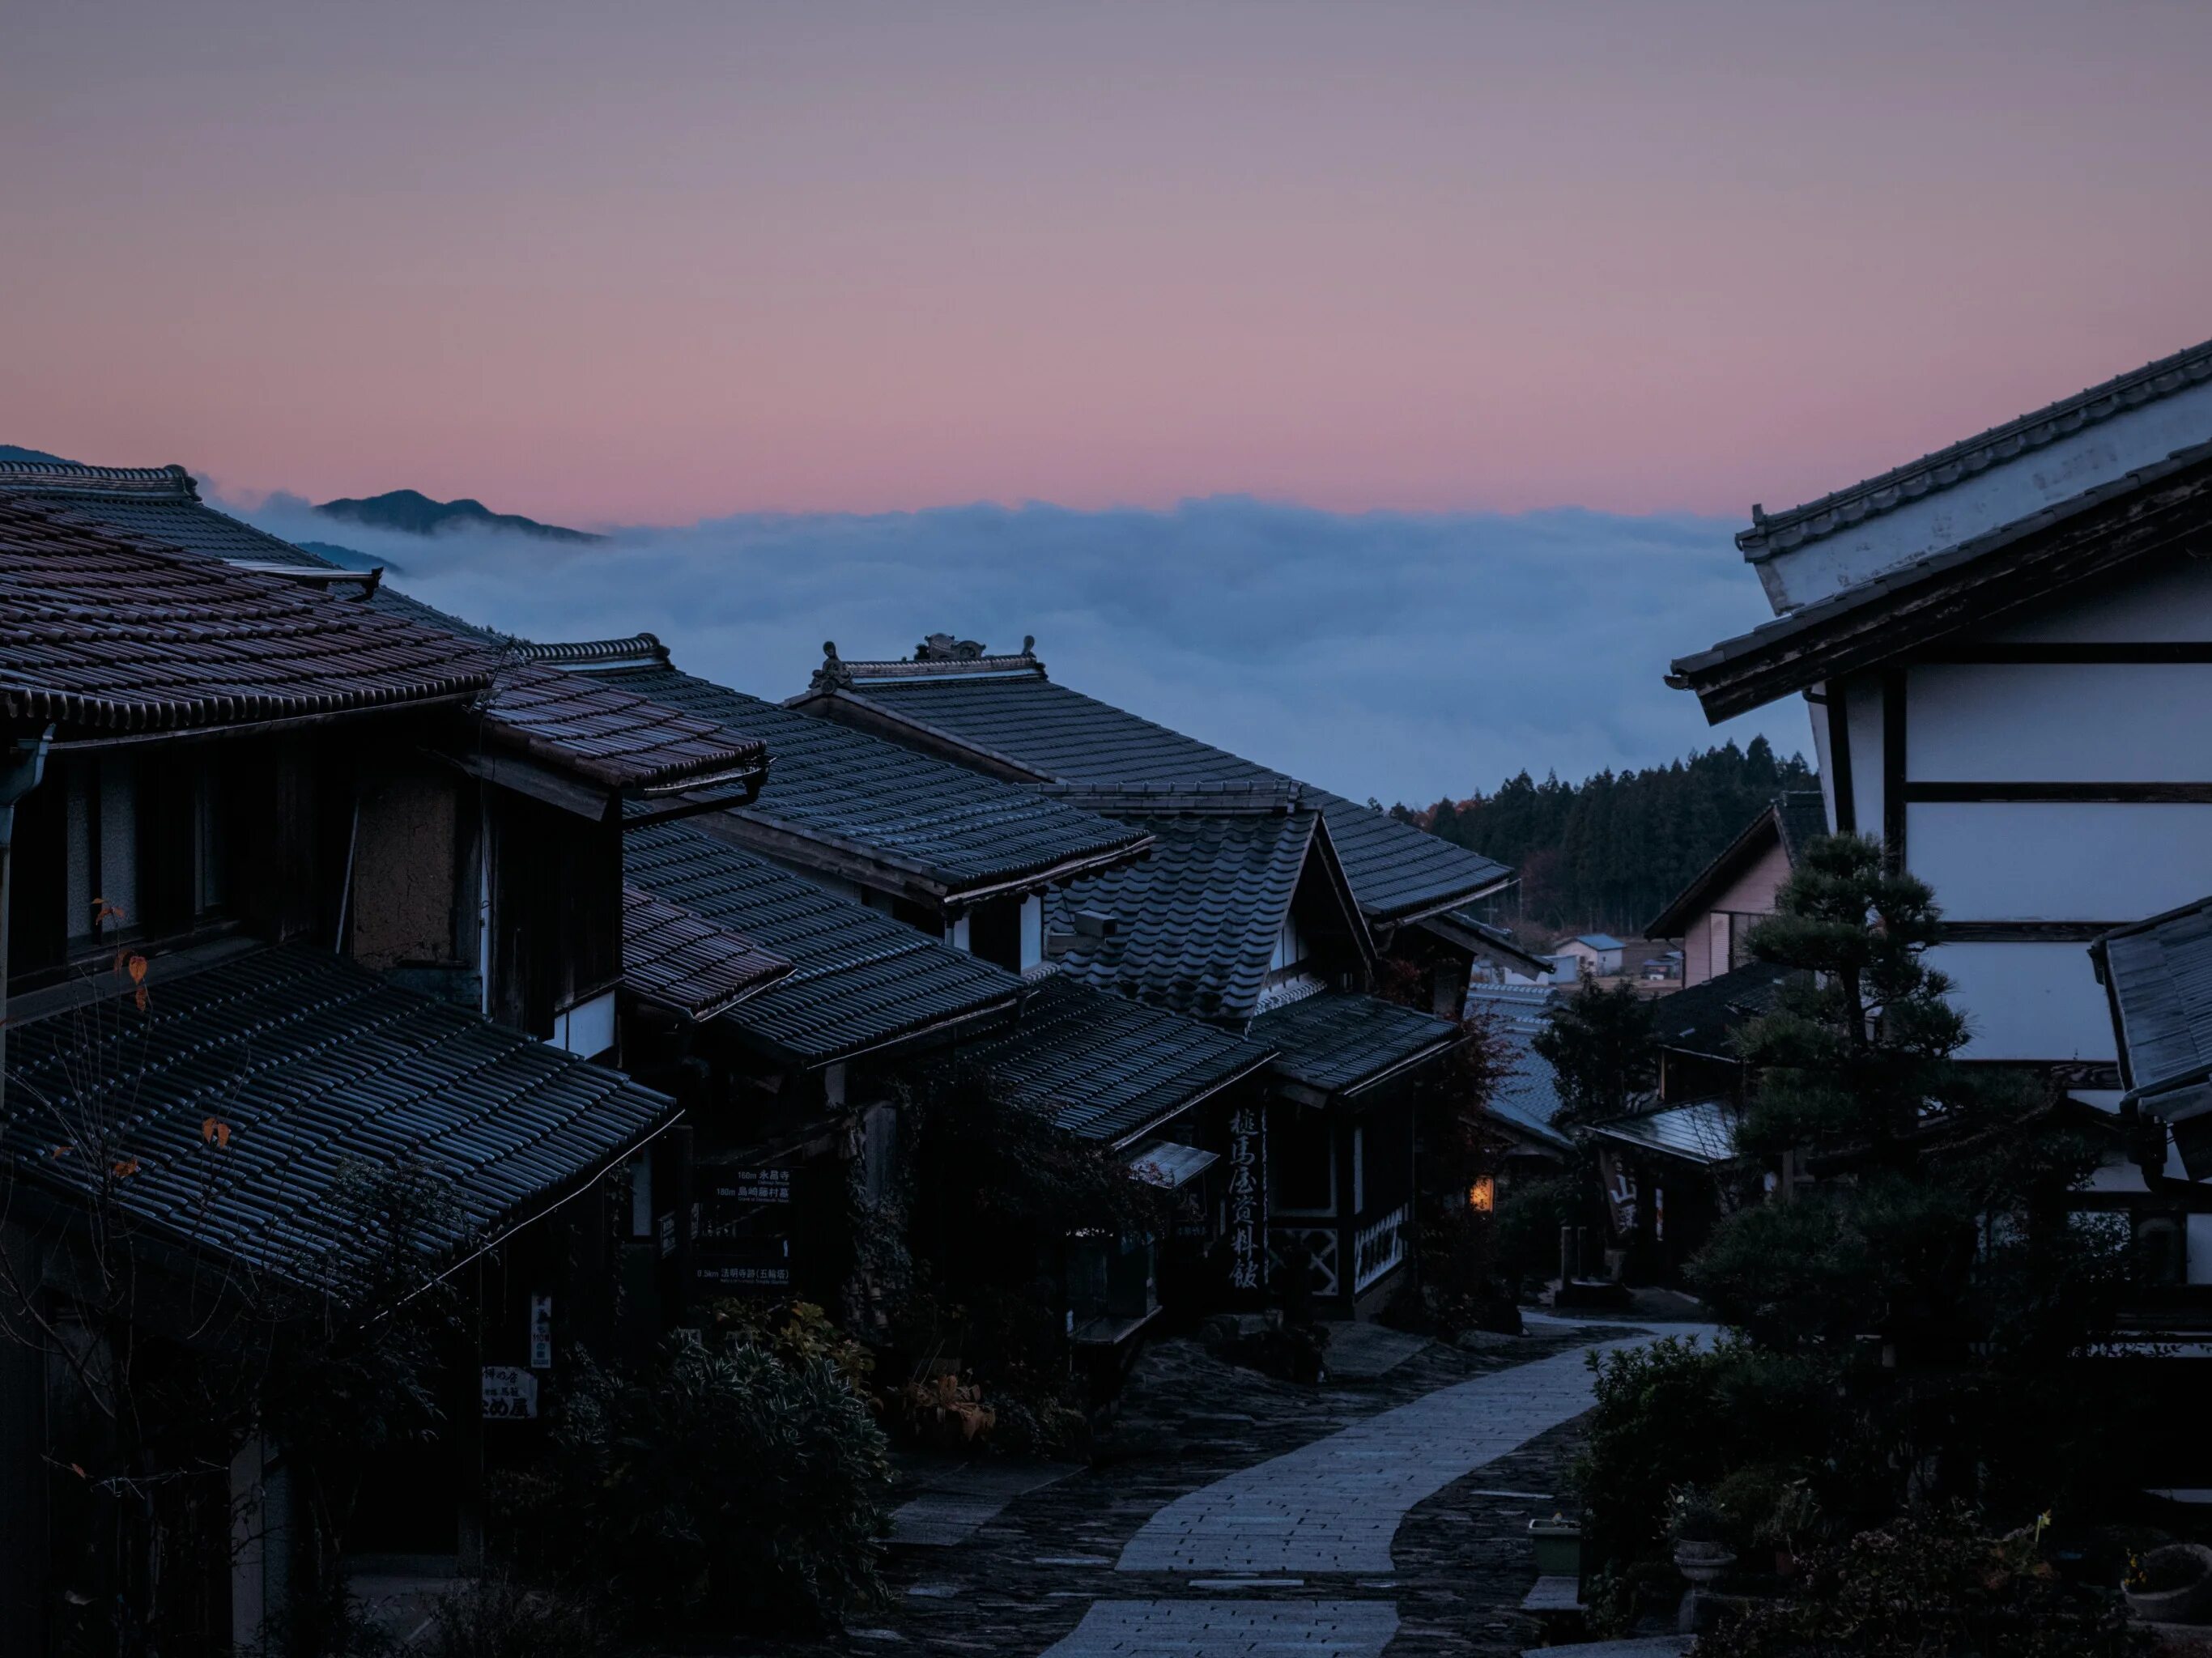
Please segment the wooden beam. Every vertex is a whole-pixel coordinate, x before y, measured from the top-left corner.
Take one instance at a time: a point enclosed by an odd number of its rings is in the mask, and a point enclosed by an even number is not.
[[[2155,781],[2148,782],[2045,780],[2014,782],[1980,781],[1924,781],[1905,785],[1900,793],[1905,802],[1952,804],[2023,804],[2043,803],[2114,804],[2212,804],[2212,781]]]
[[[2212,642],[2196,641],[2089,641],[1948,643],[1937,646],[1914,659],[1917,663],[1935,665],[2139,665],[2212,664]]]
[[[1838,834],[1856,834],[1857,823],[1853,788],[1846,686],[1841,682],[1830,680],[1825,689],[1831,780],[1834,801],[1834,829]]]
[[[1942,938],[1945,943],[2008,942],[2090,943],[2127,922],[2101,920],[1954,920],[1947,919],[1942,923]]]
[[[1900,668],[1884,671],[1881,682],[1883,729],[1883,840],[1886,865],[1893,872],[1901,872],[1906,868],[1906,746],[1907,717],[1905,675]]]

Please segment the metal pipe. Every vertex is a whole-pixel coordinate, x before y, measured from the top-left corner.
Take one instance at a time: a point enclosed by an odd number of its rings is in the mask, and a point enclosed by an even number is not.
[[[9,937],[13,831],[15,805],[41,781],[55,727],[48,724],[35,737],[18,733],[0,760],[0,1109],[4,1109],[6,1086],[7,982],[9,967]]]

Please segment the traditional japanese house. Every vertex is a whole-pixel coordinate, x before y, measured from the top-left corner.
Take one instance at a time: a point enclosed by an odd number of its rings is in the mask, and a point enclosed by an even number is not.
[[[1270,1277],[1304,1272],[1319,1307],[1345,1315],[1371,1308],[1392,1291],[1412,1242],[1415,1129],[1410,1083],[1459,1042],[1457,1024],[1373,996],[1374,948],[1320,810],[1288,780],[1263,780],[1194,786],[1064,787],[1063,797],[1141,826],[1152,842],[1149,858],[1067,886],[1048,916],[1047,952],[1061,978],[1221,1027],[1271,1054],[1264,1109],[1249,1104],[1230,1114],[1226,1149],[1236,1187],[1224,1193],[1227,1288],[1249,1297],[1268,1288]],[[1248,1175],[1261,1187],[1255,1204],[1240,1184]]]
[[[754,799],[701,820],[702,828],[1016,973],[1031,970],[1042,962],[1045,896],[1054,886],[1143,855],[1142,832],[1010,784],[842,726],[815,720],[675,668],[666,648],[649,635],[619,641],[521,647],[523,655],[766,740],[777,755],[774,778]]]
[[[1517,1181],[1544,1179],[1565,1171],[1577,1153],[1574,1140],[1555,1121],[1563,1103],[1554,1068],[1534,1047],[1556,992],[1546,986],[1478,985],[1469,993],[1468,1008],[1505,1047],[1505,1069],[1494,1084],[1486,1113],[1486,1124],[1496,1143],[1495,1169],[1486,1179],[1479,1178],[1468,1194],[1471,1207],[1491,1211]]]
[[[354,1545],[470,1558],[480,1536],[482,1467],[518,1424],[483,1429],[479,1384],[496,1372],[514,1416],[562,1345],[653,1328],[658,1226],[650,1177],[680,1132],[674,1102],[585,1058],[612,1042],[590,1010],[620,971],[620,812],[659,817],[749,795],[764,762],[760,745],[617,691],[509,668],[496,653],[362,601],[363,586],[243,566],[65,505],[0,490],[0,721],[4,721],[6,1085],[0,1135],[9,1291],[0,1317],[0,1627],[31,1650],[56,1607],[106,1605],[115,1558],[54,1523],[48,1449],[74,1406],[57,1339],[97,1355],[126,1322],[134,1345],[223,1344],[283,1306],[343,1311],[352,1254],[386,1246],[339,1205],[349,1185],[404,1171],[435,1186],[422,1258],[440,1272],[465,1272],[475,1328],[441,1384],[452,1434],[420,1455],[395,1452],[367,1467]],[[286,1446],[250,1441],[230,1471],[177,1485],[221,1515],[211,1535],[240,1546],[171,1564],[172,1611],[212,1638],[251,1639],[281,1599],[290,1557]],[[120,1266],[135,1291],[120,1309],[95,1287]]]
[[[1753,963],[1747,941],[1753,927],[1776,911],[1778,896],[1808,842],[1828,832],[1824,799],[1817,789],[1783,792],[1676,896],[1644,931],[1647,940],[1682,940],[1681,981],[1683,990]]]
[[[627,985],[641,1004],[628,1057],[641,1076],[667,1086],[690,1104],[699,1139],[693,1292],[702,1297],[796,1291],[832,1307],[872,1286],[858,1284],[848,1182],[857,1182],[864,1210],[887,1199],[897,1151],[896,1082],[904,1062],[1011,1028],[1024,990],[1020,976],[735,845],[693,822],[635,829],[626,840],[627,879],[646,902],[633,902]],[[733,1005],[678,1005],[708,978],[769,960],[784,969]],[[690,959],[672,962],[662,945],[685,938]],[[880,1309],[848,1309],[863,1321]]]
[[[972,642],[933,635],[909,661],[847,662],[830,647],[809,689],[787,704],[805,714],[862,729],[980,771],[1021,782],[1111,786],[1130,782],[1186,784],[1287,782],[1283,774],[1053,682],[1029,641],[1020,653],[993,656]],[[1325,818],[1369,930],[1383,957],[1420,975],[1432,1011],[1455,1017],[1462,1003],[1470,960],[1492,954],[1505,966],[1524,966],[1528,958],[1486,924],[1515,884],[1511,870],[1363,805],[1306,785],[1304,793]]]
[[[1930,884],[1945,913],[1945,941],[1932,953],[1973,1026],[1967,1059],[2032,1066],[2086,1104],[2110,1114],[2124,1094],[2112,1023],[2083,946],[2117,928],[2189,902],[2212,885],[2212,570],[2198,555],[2212,526],[2212,343],[2179,353],[1820,500],[1778,514],[1757,508],[1738,542],[1778,614],[1773,623],[1675,663],[1670,682],[1693,690],[1715,720],[1799,693],[1809,704],[1830,825],[1880,837],[1892,860]],[[2179,1268],[2186,1281],[2212,1283],[2212,1251],[2197,1251]]]
[[[1129,1228],[1056,1231],[1031,1245],[1054,1253],[1068,1335],[1105,1384],[1115,1379],[1144,1330],[1164,1309],[1206,1309],[1234,1301],[1240,1238],[1248,1261],[1261,1234],[1261,1177],[1255,1141],[1272,1054],[1267,1047],[1207,1023],[1048,971],[1026,997],[1016,1028],[963,1048],[957,1058],[1008,1097],[1042,1108],[1063,1132],[1117,1153],[1139,1181],[1170,1193],[1173,1219],[1164,1234]]]

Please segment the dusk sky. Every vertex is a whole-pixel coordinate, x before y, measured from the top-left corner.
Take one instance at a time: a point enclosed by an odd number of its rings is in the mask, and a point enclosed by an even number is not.
[[[1036,501],[1083,513],[1243,496],[1325,513],[1485,514],[1560,507],[1700,522],[1732,608],[1683,625],[1746,626],[1762,612],[1725,535],[1756,498],[1772,508],[1822,492],[2212,333],[2203,158],[2212,152],[2212,4],[2172,3],[1478,3],[762,4],[141,3],[22,8],[0,53],[1,439],[91,460],[186,463],[238,502],[416,489],[574,525],[681,526],[743,514],[875,514]],[[1704,732],[1692,710],[1669,708],[1665,731],[1554,745],[1560,769],[1662,758]],[[1711,638],[1651,638],[1636,674]],[[793,617],[809,653],[835,618]],[[1582,621],[1567,612],[1551,647],[1564,659]]]

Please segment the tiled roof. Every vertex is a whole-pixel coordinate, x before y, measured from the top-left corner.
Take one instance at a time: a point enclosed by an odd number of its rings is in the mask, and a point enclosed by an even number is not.
[[[1737,1028],[1776,1009],[1783,987],[1802,971],[1756,962],[1654,999],[1650,1005],[1654,1030],[1662,1047],[1723,1059],[1735,1057],[1729,1037]]]
[[[125,468],[89,466],[71,463],[0,462],[0,498],[20,498],[60,507],[124,535],[138,537],[245,565],[291,565],[306,570],[349,569],[362,574],[382,566],[368,559],[366,569],[326,556],[315,546],[292,544],[212,507],[200,499],[196,481],[182,467]],[[368,597],[369,608],[496,647],[506,642],[501,635],[464,622],[383,584]]]
[[[1573,1141],[1553,1124],[1563,1102],[1556,1072],[1549,1061],[1534,1049],[1533,1042],[1547,1025],[1546,1011],[1554,1000],[1554,992],[1544,986],[1476,986],[1470,990],[1468,1003],[1469,1013],[1486,1017],[1506,1048],[1506,1068],[1495,1082],[1487,1108],[1490,1114],[1535,1139],[1562,1151],[1571,1147]]]
[[[1710,720],[1718,721],[1822,681],[1862,671],[2033,604],[2138,559],[2201,541],[2212,520],[2212,442],[2189,448],[1980,536],[1856,584],[1670,665],[1668,683],[1695,691]]]
[[[1591,1126],[1593,1134],[1708,1166],[1727,1162],[1735,1155],[1735,1130],[1740,1113],[1730,1102],[1715,1100],[1689,1103]]]
[[[2105,934],[2091,950],[2109,992],[2131,1090],[2141,1096],[2212,1075],[2212,897]]]
[[[1273,1069],[1291,1081],[1328,1093],[1354,1093],[1454,1046],[1463,1037],[1461,1027],[1452,1022],[1370,996],[1325,991],[1269,1011],[1253,1020],[1248,1033],[1252,1040],[1278,1050]]]
[[[665,665],[603,668],[580,655],[572,664],[595,682],[627,690],[767,741],[775,756],[772,775],[757,799],[737,815],[745,820],[820,841],[914,874],[946,894],[990,888],[1134,854],[1143,846],[1144,832],[993,778],[830,722],[815,720]],[[584,651],[592,647],[532,647],[536,652]],[[635,641],[609,641],[602,649],[611,652]]]
[[[1061,973],[1094,986],[1197,1017],[1243,1021],[1255,1015],[1270,961],[1320,821],[1316,812],[1291,811],[1170,815],[1139,820],[1155,839],[1147,859],[1072,884],[1054,895],[1054,924],[1070,928],[1079,912],[1104,912],[1115,919],[1110,937],[1075,931],[1073,946],[1058,957]]]
[[[1288,780],[1281,774],[1049,681],[1042,663],[1025,655],[952,662],[844,664],[843,691],[877,709],[1024,770],[1037,780],[1092,785]],[[1507,867],[1341,797],[1307,786],[1305,794],[1326,815],[1334,842],[1363,909],[1379,920],[1409,919],[1452,906],[1510,878]]]
[[[375,611],[193,553],[117,534],[70,511],[0,492],[0,709],[11,718],[106,732],[158,732],[257,722],[471,697],[489,683],[496,659]]]
[[[1808,844],[1829,834],[1824,794],[1819,788],[1784,792],[1777,798],[1775,810],[1784,852],[1794,869],[1800,862]]]
[[[2128,411],[2212,380],[2212,342],[2206,342],[2157,361],[1867,480],[1781,513],[1769,514],[1755,507],[1753,527],[1737,535],[1737,545],[1755,562],[1826,536],[1969,479],[1988,468]]]
[[[1268,1048],[1162,1009],[1089,988],[1056,974],[1039,982],[1024,1004],[1017,1029],[962,1050],[961,1060],[983,1069],[1012,1094],[1049,1108],[1058,1127],[1085,1138],[1121,1145],[1168,1121],[1206,1096],[1268,1064]]]
[[[127,1175],[112,1181],[113,1199],[138,1226],[302,1284],[324,1284],[360,1242],[334,1194],[350,1169],[385,1170],[407,1161],[448,1181],[453,1209],[431,1242],[447,1249],[499,1234],[608,1166],[676,1114],[672,1100],[554,1048],[390,982],[326,950],[293,945],[252,950],[155,984],[143,1013],[125,996],[10,1026],[9,1111],[0,1140],[16,1171],[68,1193],[82,1193],[89,1176],[68,1134],[92,1112],[116,1121]]]
[[[623,836],[627,882],[732,931],[794,964],[790,975],[723,1014],[721,1022],[805,1064],[824,1064],[987,1013],[1010,1013],[1022,988],[1017,977],[684,823],[629,829]]]
[[[766,745],[757,738],[674,709],[589,677],[531,662],[512,662],[501,667],[485,708],[486,722],[517,747],[573,768],[611,788],[659,796],[734,784],[748,786],[757,780],[767,758]]]
[[[793,963],[737,933],[635,887],[625,886],[623,896],[623,982],[633,993],[701,1021],[713,1017],[793,972]]]

